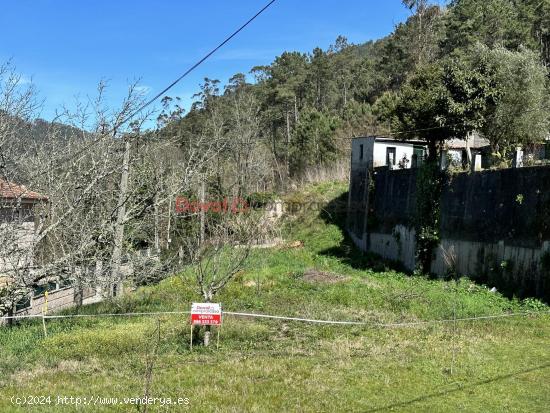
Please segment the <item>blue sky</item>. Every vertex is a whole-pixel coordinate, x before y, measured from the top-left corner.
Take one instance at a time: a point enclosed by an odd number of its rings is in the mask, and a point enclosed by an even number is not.
[[[70,0],[5,0],[0,17],[0,61],[11,59],[25,79],[32,79],[45,103],[41,113],[42,118],[50,120],[60,104],[73,105],[75,96],[83,98],[94,96],[97,84],[102,79],[109,80],[108,103],[115,106],[120,102],[130,81],[140,78],[145,91],[152,96],[173,80],[261,8],[268,0],[163,0],[110,0],[80,1]],[[397,0],[306,0],[277,0],[272,6],[227,45],[174,88],[170,96],[181,96],[187,103],[204,77],[219,79],[223,82],[236,72],[247,72],[255,65],[267,64],[285,50],[307,52],[318,46],[326,49],[339,34],[346,36],[350,42],[359,43],[389,34],[396,24],[406,19],[411,13]]]

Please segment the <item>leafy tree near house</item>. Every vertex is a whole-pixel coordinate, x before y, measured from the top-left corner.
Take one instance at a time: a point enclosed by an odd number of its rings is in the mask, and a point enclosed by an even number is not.
[[[444,141],[454,136],[454,129],[448,121],[448,113],[447,109],[449,98],[449,93],[443,81],[444,70],[438,63],[420,68],[413,74],[401,89],[395,106],[394,117],[395,134],[400,138],[415,138],[425,140],[428,144],[428,160],[433,161],[437,159],[437,148]]]
[[[542,140],[547,136],[549,128],[547,79],[548,73],[535,52],[522,48],[518,51],[511,51],[502,47],[490,48],[484,45],[477,44],[463,57],[448,62],[445,66],[444,82],[449,94],[448,119],[456,125],[455,129],[460,137],[470,130],[477,129],[489,140],[495,158],[503,161],[516,146],[527,147]]]
[[[465,137],[467,133],[483,126],[486,113],[490,107],[495,107],[500,93],[498,88],[494,81],[494,74],[483,58],[474,63],[463,57],[448,59],[443,64],[444,69],[443,82],[448,92],[448,98],[447,115],[455,130],[457,137]]]
[[[492,67],[494,75],[494,84],[500,89],[496,106],[488,106],[485,115],[485,122],[481,130],[489,140],[495,154],[500,157],[504,157],[516,146],[527,146],[541,141],[547,136],[549,128],[547,79],[548,71],[541,63],[535,52],[525,49],[516,52],[507,50],[499,47],[492,50],[483,47],[481,51],[487,54],[488,64]]]

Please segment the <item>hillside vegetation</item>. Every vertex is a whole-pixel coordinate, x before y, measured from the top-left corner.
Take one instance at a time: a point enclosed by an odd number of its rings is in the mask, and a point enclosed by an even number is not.
[[[530,311],[539,313],[525,316],[396,327],[322,325],[290,321],[225,316],[218,349],[196,346],[190,352],[188,316],[180,315],[74,318],[47,320],[48,337],[44,338],[41,321],[25,321],[11,329],[0,329],[0,412],[52,411],[52,406],[16,406],[9,401],[12,396],[52,396],[97,397],[143,397],[146,390],[151,397],[189,397],[189,407],[150,406],[148,411],[289,411],[304,412],[335,411],[453,411],[486,412],[516,411],[544,412],[550,404],[550,319],[548,307],[534,300],[521,301],[507,299],[463,278],[457,283],[408,276],[391,270],[375,258],[362,256],[350,245],[339,226],[340,218],[328,202],[346,197],[344,183],[322,183],[288,195],[286,199],[328,203],[321,211],[304,211],[285,219],[285,245],[253,252],[245,268],[218,298],[225,310],[332,320],[356,320],[389,323],[437,320]],[[201,299],[194,288],[193,275],[184,271],[153,286],[142,287],[121,299],[82,308],[81,314],[171,311],[188,311],[192,301]],[[64,406],[63,411],[138,411],[134,405]]]
[[[431,156],[436,157],[436,146],[451,138],[463,139],[472,131],[480,132],[490,141],[496,164],[507,164],[510,152],[518,146],[529,147],[546,139],[549,129],[548,102],[548,67],[550,63],[550,0],[452,0],[443,5],[429,0],[402,0],[403,5],[411,10],[410,18],[396,25],[393,32],[384,37],[361,44],[352,44],[341,35],[326,50],[318,47],[307,53],[289,50],[274,58],[271,64],[253,67],[249,74],[237,73],[229,79],[205,79],[189,112],[182,113],[179,100],[165,99],[165,112],[158,118],[167,125],[160,133],[168,136],[179,135],[184,146],[201,134],[213,136],[223,135],[228,138],[226,155],[220,158],[214,189],[221,191],[236,187],[243,193],[265,185],[283,186],[309,169],[331,165],[342,157],[347,160],[350,137],[368,134],[388,134],[400,138],[424,139],[430,143]],[[240,174],[234,175],[235,163]]]
[[[355,45],[339,35],[331,46],[304,51],[285,51],[268,65],[252,67],[248,73],[236,73],[229,79],[205,79],[188,109],[184,98],[161,96],[159,111],[133,116],[148,100],[143,86],[133,82],[118,108],[107,103],[107,82],[99,82],[96,97],[84,97],[61,111],[53,124],[36,120],[40,110],[34,85],[25,83],[14,64],[0,62],[0,147],[2,151],[3,180],[23,185],[48,197],[48,206],[35,205],[35,215],[42,220],[33,235],[34,255],[25,248],[12,249],[18,242],[16,232],[9,226],[1,227],[0,257],[19,264],[8,276],[13,282],[0,288],[0,314],[8,314],[51,277],[94,290],[100,284],[116,284],[122,277],[125,262],[135,270],[125,281],[136,287],[178,272],[194,258],[187,244],[190,239],[219,239],[209,225],[203,225],[191,215],[175,218],[175,204],[178,199],[216,201],[232,198],[250,199],[267,192],[285,191],[311,176],[348,177],[350,137],[367,134],[388,134],[395,137],[422,139],[428,144],[427,161],[433,169],[447,140],[478,132],[488,140],[491,147],[483,162],[495,167],[510,166],[517,147],[525,149],[525,165],[547,163],[542,145],[550,129],[548,81],[550,58],[550,0],[453,0],[444,5],[427,0],[402,0],[412,13],[386,37]],[[427,191],[426,203],[437,203],[436,191]],[[434,226],[429,222],[416,230],[418,235]],[[398,159],[395,164],[412,165],[412,159]]]

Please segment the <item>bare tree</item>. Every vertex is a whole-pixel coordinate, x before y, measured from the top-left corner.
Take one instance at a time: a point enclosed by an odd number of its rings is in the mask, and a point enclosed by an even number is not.
[[[205,302],[212,302],[217,295],[226,287],[243,268],[252,248],[260,241],[270,237],[274,230],[266,218],[265,211],[253,211],[246,206],[234,204],[231,208],[226,211],[210,213],[206,215],[207,219],[207,239],[202,243],[199,234],[189,236],[185,241],[186,252],[191,264],[190,268],[194,273],[197,291]],[[208,346],[210,338],[210,329],[207,325],[203,343]]]
[[[135,84],[130,85],[129,91],[119,110],[112,110],[104,104],[105,83],[99,84],[97,100],[76,103],[74,111],[63,109],[54,123],[41,122],[38,134],[32,117],[36,108],[33,87],[24,87],[12,66],[3,66],[0,72],[0,156],[2,163],[2,181],[9,185],[22,182],[48,199],[38,204],[33,208],[34,222],[23,243],[21,233],[21,219],[4,222],[0,227],[0,239],[5,240],[0,249],[0,297],[2,314],[12,309],[15,302],[30,292],[34,286],[46,280],[64,278],[75,283],[78,290],[87,286],[99,289],[105,296],[111,296],[113,283],[121,284],[127,277],[130,268],[134,270],[134,280],[151,270],[166,271],[170,263],[153,260],[153,265],[144,265],[143,254],[135,250],[146,249],[153,243],[147,228],[154,214],[157,230],[162,224],[161,210],[170,217],[171,202],[178,193],[188,188],[194,176],[215,154],[201,138],[184,149],[179,146],[177,136],[161,136],[154,132],[142,133],[140,129],[146,115],[129,125],[124,124],[126,119],[143,100]],[[4,215],[21,209],[21,201],[26,198],[25,190],[0,208]],[[144,242],[136,247],[136,233],[145,233]]]

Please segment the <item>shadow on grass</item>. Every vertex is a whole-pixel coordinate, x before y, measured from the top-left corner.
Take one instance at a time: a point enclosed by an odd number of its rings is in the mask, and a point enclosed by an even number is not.
[[[323,209],[319,214],[325,223],[338,226],[344,238],[340,245],[321,251],[319,254],[335,258],[345,264],[350,266],[355,269],[363,270],[370,269],[377,272],[383,272],[391,269],[402,272],[407,272],[401,263],[385,260],[381,257],[375,254],[361,251],[353,242],[346,229],[346,222],[348,198],[348,192],[345,192],[336,198],[332,199]]]
[[[365,411],[368,412],[376,412],[395,409],[396,408],[405,407],[415,403],[425,401],[470,389],[472,389],[484,385],[516,377],[517,376],[532,372],[546,369],[550,367],[550,363],[546,363],[541,365],[526,369],[481,380],[452,389],[439,391],[424,395],[405,401],[383,406]]]

